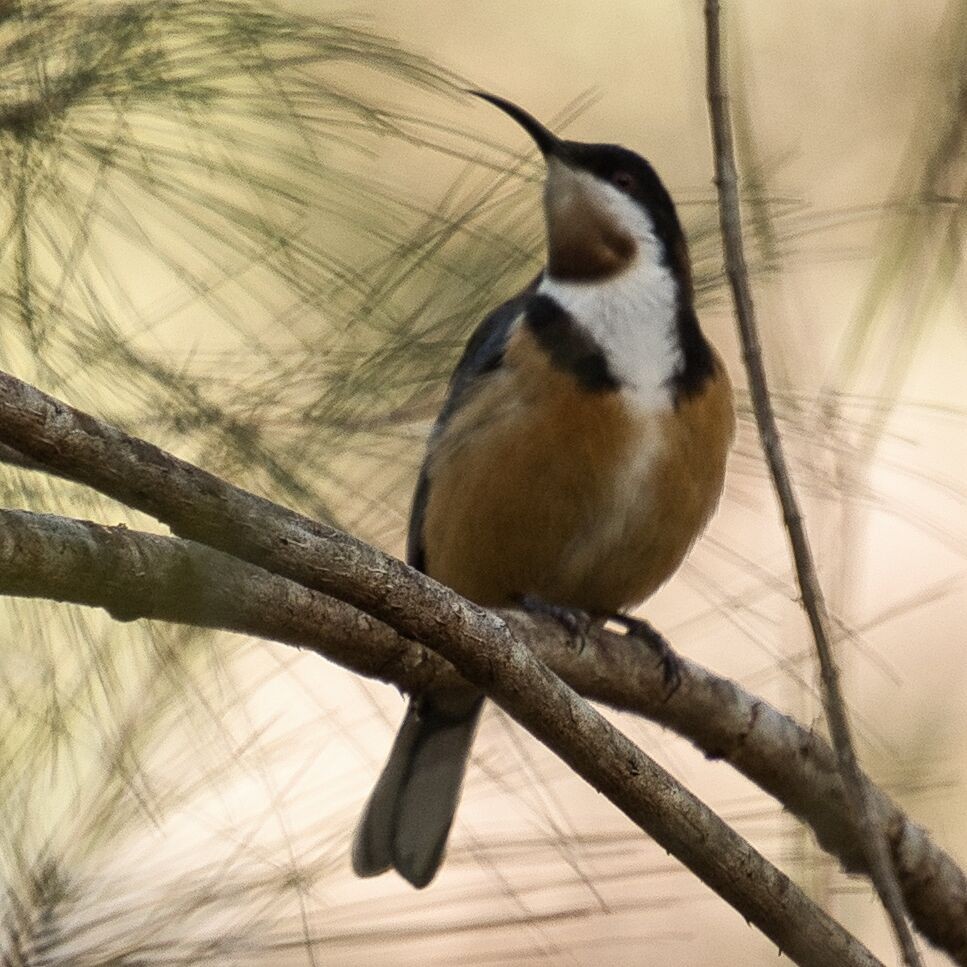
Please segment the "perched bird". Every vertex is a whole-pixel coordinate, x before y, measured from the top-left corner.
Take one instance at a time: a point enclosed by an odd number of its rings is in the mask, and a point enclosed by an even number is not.
[[[647,160],[621,146],[561,140],[524,110],[495,95],[473,92],[508,114],[530,134],[546,160],[547,266],[529,286],[486,318],[472,336],[450,382],[448,395],[430,438],[409,521],[408,560],[412,565],[482,606],[528,605],[564,616],[581,613],[603,620],[645,600],[675,571],[718,504],[734,422],[731,388],[724,367],[698,326],[686,240],[669,194]],[[483,699],[469,685],[465,690],[426,693],[413,699],[354,837],[352,860],[357,875],[374,876],[392,867],[416,887],[428,885],[442,861]],[[644,623],[624,618],[628,630],[661,649],[664,641]]]

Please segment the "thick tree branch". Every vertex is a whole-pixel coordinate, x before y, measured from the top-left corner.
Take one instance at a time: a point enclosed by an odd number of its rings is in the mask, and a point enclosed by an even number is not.
[[[356,672],[415,692],[457,675],[449,663],[352,606],[197,543],[22,511],[0,511],[0,592],[103,607],[118,619],[153,618],[238,632],[310,649]],[[842,792],[834,754],[822,739],[736,685],[681,657],[681,686],[669,697],[663,671],[648,648],[625,637],[596,628],[579,648],[558,623],[507,611],[502,614],[516,637],[582,695],[648,717],[689,739],[710,758],[725,759],[812,828],[821,844],[853,872],[865,868]],[[967,880],[952,859],[879,790],[872,789],[911,912],[920,931],[962,963],[967,963]]]
[[[71,408],[5,374],[0,377],[0,442],[167,522],[181,532],[320,591],[332,592],[386,621],[405,636],[426,642],[519,722],[801,965],[878,964],[873,956],[786,877],[579,696],[512,635],[504,621],[364,543],[263,500]]]
[[[831,642],[830,622],[799,505],[786,463],[769,392],[744,254],[735,160],[726,81],[722,65],[719,8],[719,0],[706,0],[707,89],[714,150],[721,227],[727,274],[731,287],[756,423],[789,538],[803,606],[809,620],[819,660],[826,717],[855,826],[859,832],[871,878],[890,919],[905,960],[910,967],[921,967],[922,962],[907,920],[903,895],[889,849],[887,829],[883,828],[868,783],[858,763]]]

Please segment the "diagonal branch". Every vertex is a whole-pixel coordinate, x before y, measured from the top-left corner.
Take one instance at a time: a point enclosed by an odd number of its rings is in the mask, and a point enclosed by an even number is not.
[[[168,522],[180,530],[311,588],[351,600],[405,635],[425,642],[613,803],[801,965],[874,965],[880,962],[793,883],[570,688],[512,635],[503,619],[473,605],[442,586],[358,540],[261,499],[45,395],[4,373],[0,378],[0,442]]]
[[[391,683],[411,693],[458,677],[449,663],[352,606],[200,544],[116,527],[20,511],[0,511],[0,594],[38,597],[104,608],[118,620],[157,619],[251,635],[310,650],[357,673]],[[623,711],[638,713],[690,740],[710,759],[724,759],[811,827],[821,845],[853,873],[866,869],[843,794],[834,754],[824,740],[737,685],[680,656],[680,687],[669,697],[663,668],[651,651],[625,636],[595,628],[578,646],[558,622],[511,611],[501,613],[514,635],[582,695]],[[875,786],[870,790],[883,821],[909,909],[920,932],[959,962],[967,964],[967,879],[952,859]]]
[[[769,394],[744,251],[727,87],[722,64],[718,0],[706,0],[707,89],[714,150],[721,227],[727,274],[731,286],[756,423],[791,546],[803,606],[809,620],[819,660],[826,717],[854,822],[859,832],[871,878],[890,919],[905,960],[910,967],[921,967],[922,962],[907,920],[904,900],[883,826],[855,752],[831,642],[829,618],[803,520],[786,462]]]

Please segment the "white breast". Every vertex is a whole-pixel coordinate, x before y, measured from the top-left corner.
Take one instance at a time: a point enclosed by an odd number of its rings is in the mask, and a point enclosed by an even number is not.
[[[677,308],[677,286],[669,269],[655,258],[655,249],[642,245],[633,263],[619,274],[599,282],[584,283],[543,278],[537,291],[555,300],[585,330],[592,336],[605,354],[610,372],[624,385],[629,396],[636,405],[648,410],[665,409],[673,405],[672,377],[684,364],[676,326]]]

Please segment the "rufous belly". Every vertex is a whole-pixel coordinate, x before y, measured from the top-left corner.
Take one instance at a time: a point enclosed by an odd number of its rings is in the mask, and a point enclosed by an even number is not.
[[[587,392],[570,374],[554,369],[525,329],[516,332],[509,343],[503,366],[485,377],[439,435],[428,458],[429,490],[423,533],[427,573],[483,606],[511,605],[523,594],[597,614],[614,613],[646,599],[675,571],[717,505],[734,421],[730,385],[721,364],[701,392],[663,410],[642,410],[621,392]]]

